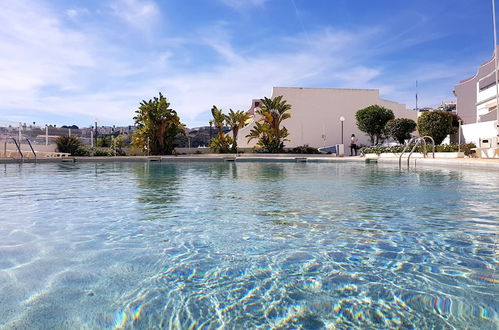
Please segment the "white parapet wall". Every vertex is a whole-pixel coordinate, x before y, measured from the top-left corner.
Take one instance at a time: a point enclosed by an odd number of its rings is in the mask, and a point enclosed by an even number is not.
[[[490,139],[498,135],[497,134],[496,121],[488,121],[484,122],[480,122],[469,124],[462,125],[462,132],[465,143],[474,143],[479,146],[480,139]]]
[[[497,121],[487,121],[483,122],[479,122],[471,124],[467,124],[462,126],[463,137],[466,143],[473,143],[477,146],[476,150],[477,154],[480,158],[499,158],[499,140],[497,128]]]
[[[464,158],[464,152],[435,152],[435,158]],[[376,154],[366,154],[365,157],[368,158],[400,158],[400,153],[382,153],[378,155]],[[425,157],[423,153],[420,153],[416,152],[411,154],[411,158],[434,158],[432,152],[428,152],[426,157]],[[403,156],[402,158],[406,160],[410,153],[411,152],[406,152]]]

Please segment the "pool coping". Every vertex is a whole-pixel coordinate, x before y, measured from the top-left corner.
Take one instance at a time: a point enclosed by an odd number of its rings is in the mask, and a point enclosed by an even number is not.
[[[201,155],[158,156],[126,156],[104,157],[73,157],[51,158],[38,158],[36,163],[72,163],[76,162],[80,163],[97,162],[218,162],[225,161],[248,162],[352,162],[377,163],[398,164],[398,158],[366,158],[358,156],[348,157],[339,157],[328,155],[306,154],[275,154],[271,155],[261,154],[242,154],[238,155],[226,154],[203,154]],[[427,165],[448,165],[462,167],[474,167],[495,169],[499,169],[499,159],[465,158],[415,158],[410,161],[410,166]],[[30,158],[24,160],[9,158],[0,158],[0,164],[21,163],[34,163],[36,159]],[[402,159],[402,166],[407,166],[407,158]]]

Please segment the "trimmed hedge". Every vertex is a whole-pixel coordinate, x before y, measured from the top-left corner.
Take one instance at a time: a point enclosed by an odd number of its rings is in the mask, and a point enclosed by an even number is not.
[[[298,146],[294,148],[288,150],[287,152],[293,154],[320,154],[320,153],[317,148],[314,148],[307,145],[302,145],[304,146]]]
[[[403,145],[389,147],[383,146],[362,147],[359,151],[363,154],[373,153],[377,154],[386,153],[398,153],[402,152],[405,146]],[[450,145],[435,145],[435,152],[459,152],[459,145]],[[471,155],[474,151],[470,149],[476,148],[476,144],[470,143],[468,144],[460,144],[460,150],[467,156]],[[423,152],[423,146],[419,144],[415,151],[416,152]],[[427,152],[432,152],[432,145],[427,143]],[[410,152],[414,146],[414,143],[407,148],[406,152]]]

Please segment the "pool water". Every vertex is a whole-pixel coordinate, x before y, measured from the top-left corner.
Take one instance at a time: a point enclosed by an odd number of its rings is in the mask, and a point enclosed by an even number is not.
[[[499,324],[498,226],[499,171],[438,168],[399,169],[393,165],[349,163],[293,163],[221,162],[217,163],[148,163],[16,164],[0,165],[0,328],[32,329],[119,328],[148,329],[152,328],[303,329],[338,328],[458,328],[497,329]]]

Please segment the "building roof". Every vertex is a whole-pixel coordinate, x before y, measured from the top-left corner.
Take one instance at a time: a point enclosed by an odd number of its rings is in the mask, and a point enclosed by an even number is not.
[[[480,69],[484,66],[488,64],[492,61],[494,60],[494,51],[490,59],[482,63],[478,68],[476,74],[472,76],[460,81],[457,85],[464,83],[473,79],[480,73]],[[496,49],[499,48],[497,45],[496,48]]]
[[[364,89],[344,88],[325,88],[305,87],[282,87],[276,86],[272,88],[291,89],[297,89],[304,90],[302,89],[317,90],[338,90],[342,91],[346,90],[353,91],[375,91],[379,92],[379,89]]]

